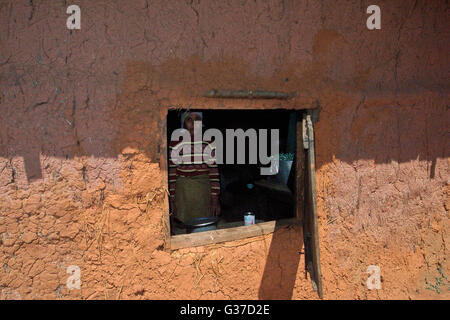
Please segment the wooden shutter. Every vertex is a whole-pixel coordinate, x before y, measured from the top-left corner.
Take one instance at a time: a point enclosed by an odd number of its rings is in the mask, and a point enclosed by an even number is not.
[[[311,279],[313,287],[318,293],[319,297],[323,298],[320,261],[318,229],[318,221],[316,196],[315,173],[314,135],[313,129],[313,125],[310,111],[309,111],[303,115],[302,123],[303,141],[303,146],[306,151],[306,155],[305,159],[306,167],[305,206],[303,225],[304,242],[305,252],[305,265]]]

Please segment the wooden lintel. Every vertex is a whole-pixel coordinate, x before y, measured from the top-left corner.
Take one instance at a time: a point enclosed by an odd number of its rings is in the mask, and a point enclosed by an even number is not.
[[[284,100],[296,97],[298,93],[294,92],[289,92],[291,93],[272,91],[258,90],[252,91],[254,90],[231,90],[221,89],[217,90],[213,89],[204,94],[203,97],[214,98],[220,98],[243,99],[277,99]]]

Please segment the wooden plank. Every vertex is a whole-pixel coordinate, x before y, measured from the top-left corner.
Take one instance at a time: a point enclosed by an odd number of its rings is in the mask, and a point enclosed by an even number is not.
[[[305,182],[305,153],[303,145],[303,141],[302,118],[298,118],[296,124],[296,179],[295,181],[296,185],[295,189],[296,209],[296,217],[299,219],[303,219],[305,206],[304,196]]]
[[[214,98],[226,98],[231,99],[235,98],[240,99],[279,99],[283,100],[293,98],[297,96],[297,92],[289,92],[291,93],[273,91],[255,90],[257,91],[247,90],[229,90],[223,89],[215,90],[217,89],[212,89],[204,94],[203,97]]]
[[[164,246],[166,250],[170,249],[171,234],[170,227],[169,201],[168,196],[168,162],[167,130],[167,111],[163,119],[163,123],[160,134],[159,150],[160,154],[160,162],[159,164],[161,172],[162,178],[162,184],[165,190],[166,190],[163,202],[163,220]]]
[[[306,151],[309,147],[309,144],[308,137],[306,121],[306,116],[304,116],[302,120],[302,135],[303,147]]]
[[[309,111],[306,117],[309,145],[308,152],[308,183],[309,191],[308,193],[310,197],[309,201],[310,207],[310,233],[311,231],[312,266],[314,274],[314,280],[317,287],[318,294],[321,299],[323,297],[321,273],[320,260],[319,238],[318,229],[318,218],[317,207],[316,192],[315,169],[314,139],[313,126],[310,113]]]
[[[283,219],[261,223],[250,226],[245,226],[223,229],[187,234],[172,236],[171,239],[171,249],[174,250],[182,248],[201,246],[230,241],[259,236],[273,232],[281,227],[291,225],[300,224],[301,220],[294,218],[290,218],[288,219]]]

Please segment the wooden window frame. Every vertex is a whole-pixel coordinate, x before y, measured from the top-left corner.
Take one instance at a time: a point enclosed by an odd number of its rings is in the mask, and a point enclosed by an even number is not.
[[[296,112],[296,162],[295,170],[296,186],[294,195],[295,199],[296,214],[294,218],[274,220],[253,225],[228,228],[181,235],[171,235],[170,228],[169,198],[168,193],[167,124],[167,112],[165,116],[160,135],[161,139],[159,147],[160,155],[160,166],[163,177],[163,185],[167,191],[164,200],[164,211],[162,220],[164,232],[164,249],[169,251],[200,246],[204,246],[254,237],[272,233],[281,227],[302,224],[306,270],[310,275],[313,289],[318,292],[319,298],[323,298],[322,279],[321,275],[317,207],[315,184],[315,163],[313,118],[318,118],[318,109],[301,109]]]
[[[164,209],[163,218],[165,245],[165,250],[171,251],[186,248],[210,245],[244,239],[272,233],[281,228],[288,226],[303,224],[303,215],[305,208],[304,202],[306,177],[305,152],[303,139],[304,135],[302,125],[302,115],[308,110],[295,110],[297,115],[296,124],[296,152],[295,171],[296,186],[294,194],[296,217],[280,219],[260,223],[250,226],[245,226],[233,227],[187,234],[175,235],[171,235],[170,227],[169,197],[167,193],[164,199]],[[173,109],[168,109],[161,127],[161,141],[159,147],[160,155],[160,166],[164,182],[164,187],[168,190],[167,128],[167,120],[168,112]]]

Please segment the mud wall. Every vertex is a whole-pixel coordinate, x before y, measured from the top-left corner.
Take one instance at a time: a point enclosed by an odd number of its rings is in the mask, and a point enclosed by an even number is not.
[[[163,120],[169,108],[319,108],[319,119],[315,125],[320,248],[325,298],[448,298],[449,196],[448,89],[448,6],[446,1],[377,1],[382,15],[381,30],[367,30],[367,1],[226,1],[118,1],[1,1],[0,6],[0,286],[1,299],[163,299],[182,298],[225,299],[314,299],[318,297],[305,277],[300,228],[285,228],[270,235],[204,247],[171,251],[164,250],[165,177],[160,168]],[[207,100],[200,95],[212,88],[255,89],[297,91],[298,97],[288,102]],[[66,8],[73,3],[81,7],[81,30],[66,29]],[[381,267],[382,290],[368,290],[366,284],[368,265]],[[67,267],[79,266],[81,274],[81,289],[69,289]]]

